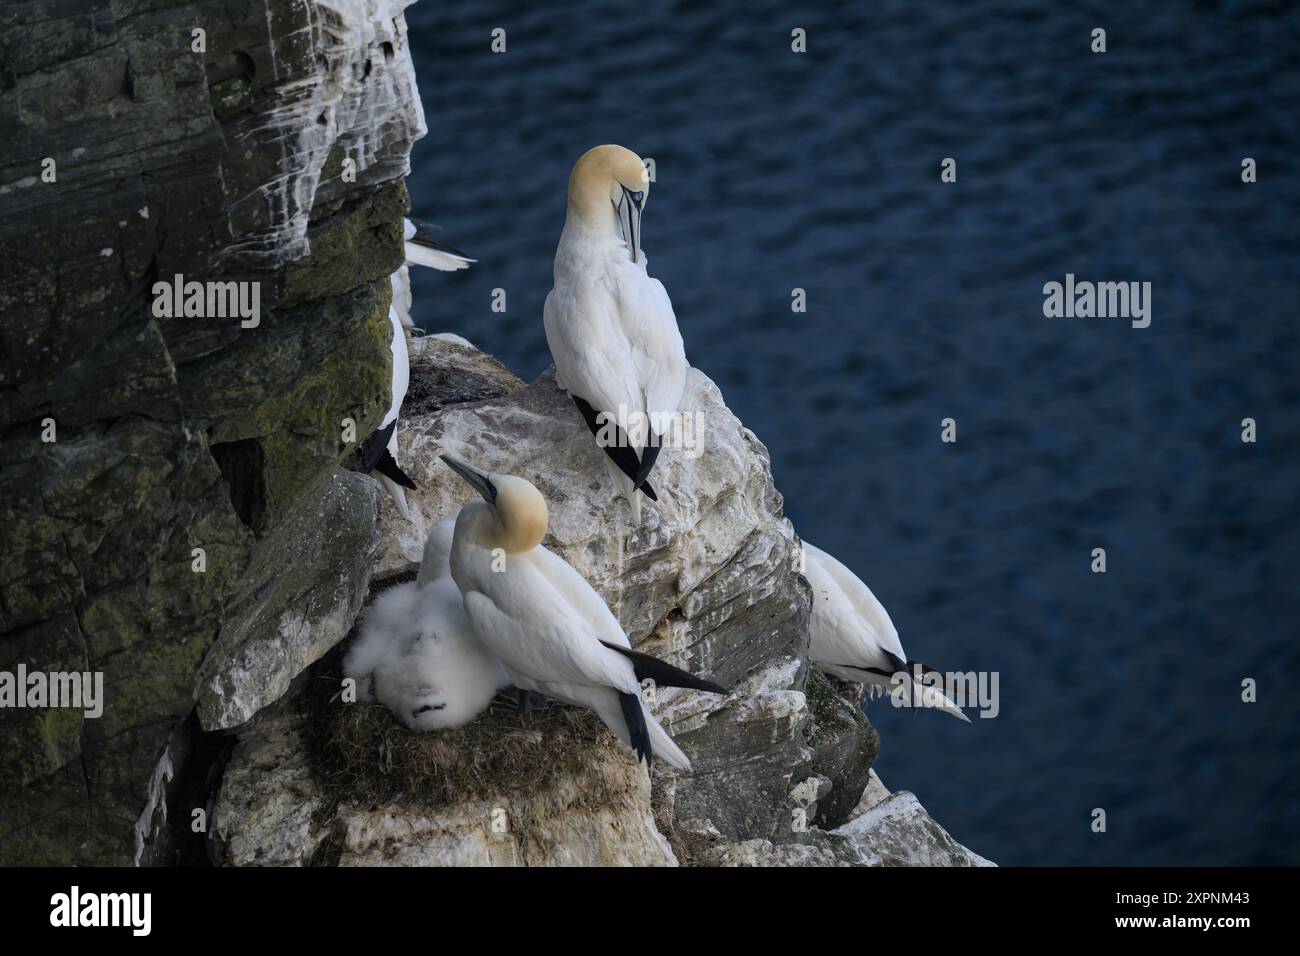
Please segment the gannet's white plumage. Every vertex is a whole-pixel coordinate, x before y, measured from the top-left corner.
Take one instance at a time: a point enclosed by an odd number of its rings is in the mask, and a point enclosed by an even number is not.
[[[466,614],[482,643],[502,662],[514,686],[592,709],[618,737],[647,759],[657,755],[678,769],[689,770],[690,761],[642,702],[640,680],[647,675],[663,686],[682,686],[721,692],[725,690],[631,649],[626,634],[599,595],[575,569],[540,544],[548,526],[545,499],[530,482],[514,476],[483,473],[446,455],[442,458],[485,498],[465,505],[457,518],[451,553],[451,573],[462,594]]]
[[[433,239],[432,234],[440,228],[421,221],[407,218],[404,222],[405,255],[408,265],[420,265],[440,271],[459,271],[467,268],[478,260],[470,258],[457,249]]]
[[[392,296],[389,312],[392,335],[390,346],[392,357],[392,372],[389,409],[379,427],[362,443],[361,452],[364,469],[372,472],[381,486],[391,497],[403,517],[412,520],[404,489],[416,487],[398,464],[397,420],[409,385],[410,369],[406,330],[414,327],[412,312],[413,301],[409,271],[410,265],[422,265],[442,271],[453,271],[466,268],[475,261],[457,250],[428,238],[433,227],[405,218],[404,223],[405,262],[390,277]]]
[[[392,302],[391,309],[397,315],[400,322],[405,329],[414,329],[414,323],[412,315],[413,297],[408,263],[405,263],[389,277],[392,290]]]
[[[863,582],[834,557],[803,541],[805,575],[813,591],[813,605],[810,626],[809,660],[824,671],[844,679],[878,688],[892,689],[894,674],[908,669],[909,663],[889,614]],[[914,678],[904,699],[938,709],[969,721],[959,708],[936,687],[928,686]]]
[[[450,558],[455,526],[455,517],[441,519],[427,534],[423,550],[421,562],[416,581],[422,585],[430,583],[442,578],[450,579]]]
[[[398,463],[398,444],[397,431],[400,409],[409,385],[410,370],[406,334],[395,305],[390,307],[388,315],[391,327],[390,347],[392,360],[390,395],[390,406],[379,427],[366,439],[361,448],[363,465],[389,494],[404,518],[410,521],[410,514],[403,487],[414,487],[414,483],[401,469]]]
[[[647,259],[641,251],[641,216],[651,187],[642,159],[622,146],[596,146],[579,159],[569,178],[566,220],[554,260],[554,285],[544,304],[544,326],[560,386],[571,394],[595,435],[595,416],[605,412],[612,422],[629,429],[627,448],[622,451],[605,446],[606,462],[616,486],[628,500],[637,520],[641,511],[638,488],[654,500],[656,493],[646,480],[658,454],[660,442],[682,398],[687,366],[683,343],[670,300],[661,282],[647,275]]]
[[[461,726],[471,721],[488,706],[497,690],[510,683],[500,663],[479,643],[464,612],[460,591],[450,577],[448,558],[454,521],[448,517],[429,534],[419,579],[387,589],[367,612],[358,638],[344,659],[343,673],[357,682],[358,700],[378,700],[410,729],[424,731]]]
[[[438,228],[413,219],[404,219],[405,262],[391,277],[394,309],[405,328],[414,328],[414,322],[411,313],[412,297],[409,267],[415,265],[431,268],[440,271],[456,271],[466,269],[476,261],[453,247],[433,240],[430,235]]]

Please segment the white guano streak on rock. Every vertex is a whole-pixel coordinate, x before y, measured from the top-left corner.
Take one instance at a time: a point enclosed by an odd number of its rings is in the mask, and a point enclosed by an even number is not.
[[[925,866],[965,866],[990,867],[994,864],[960,844],[929,816],[914,794],[907,791],[898,791],[885,798],[860,815],[831,832],[836,835],[847,839],[865,855],[870,854],[888,865]]]
[[[134,845],[133,866],[140,867],[146,840],[151,836],[153,817],[160,809],[163,823],[167,822],[167,808],[165,790],[165,785],[173,779],[174,771],[169,746],[164,751],[151,776],[147,789],[147,802],[134,828]]]
[[[256,132],[279,144],[281,174],[259,188],[270,218],[269,227],[232,244],[225,251],[226,257],[253,254],[264,255],[278,265],[310,254],[307,226],[323,168],[336,142],[345,137],[358,174],[374,163],[384,130],[404,126],[407,142],[423,137],[427,129],[408,46],[403,10],[412,0],[309,0],[303,7],[315,55],[324,64],[309,77],[280,83],[270,9],[267,5],[270,56],[277,85],[269,92],[279,103]],[[385,43],[392,49],[391,59],[382,51]],[[409,158],[403,172],[409,174]]]

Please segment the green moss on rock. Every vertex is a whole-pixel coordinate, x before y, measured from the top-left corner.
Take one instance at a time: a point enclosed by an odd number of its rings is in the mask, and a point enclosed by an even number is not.
[[[861,710],[842,697],[826,676],[815,670],[810,670],[805,689],[811,719],[805,732],[808,745],[812,750],[811,771],[832,780],[832,793],[818,802],[817,826],[829,829],[845,822],[865,788],[871,768],[879,752],[879,736]]]

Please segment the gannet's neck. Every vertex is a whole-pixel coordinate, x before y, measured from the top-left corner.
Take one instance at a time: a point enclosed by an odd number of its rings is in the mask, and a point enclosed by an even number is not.
[[[572,226],[578,230],[607,235],[617,239],[618,231],[615,207],[610,197],[608,183],[601,188],[588,183],[577,196],[570,192],[566,210],[566,232]]]
[[[566,224],[578,222],[598,231],[613,234],[617,231],[615,210],[612,200],[612,192],[615,180],[606,150],[594,149],[585,154],[573,168],[567,186]]]
[[[583,220],[571,218],[566,221],[558,244],[553,265],[553,277],[556,287],[562,287],[574,282],[595,281],[631,265],[626,245],[613,225],[608,229],[594,228]]]
[[[465,526],[466,538],[471,544],[489,551],[500,549],[508,555],[519,555],[527,553],[539,545],[546,532],[547,516],[544,509],[505,506],[499,507],[490,506],[485,502],[470,502],[463,507],[461,521]]]

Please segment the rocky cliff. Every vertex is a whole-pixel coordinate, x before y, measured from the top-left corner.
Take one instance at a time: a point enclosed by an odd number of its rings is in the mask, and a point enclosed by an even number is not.
[[[197,2],[44,0],[6,4],[0,12],[0,224],[0,538],[0,666],[103,672],[108,704],[97,721],[74,711],[0,710],[0,862],[121,863],[170,855],[157,841],[166,795],[195,743],[195,710],[207,730],[231,726],[252,716],[230,701],[268,703],[285,690],[284,676],[342,638],[365,593],[379,510],[374,483],[337,467],[379,418],[388,401],[388,274],[399,264],[409,148],[425,129],[405,40],[401,0]],[[186,281],[260,283],[260,322],[155,316],[153,286],[179,275]]]
[[[411,522],[382,506],[373,481],[345,467],[388,403],[388,275],[400,261],[408,150],[425,129],[405,40],[402,0],[254,0],[226,3],[43,0],[0,9],[0,258],[0,510],[0,669],[103,672],[107,699],[100,719],[72,710],[0,709],[0,863],[165,863],[203,858],[224,864],[979,864],[905,793],[889,794],[870,772],[880,741],[861,711],[806,666],[809,593],[762,442],[731,415],[714,383],[692,370],[683,407],[698,425],[695,450],[667,450],[660,462],[665,501],[634,529],[572,407],[547,375],[528,385],[463,341],[417,338],[400,442],[418,488]],[[413,573],[427,527],[465,500],[465,489],[436,462],[442,450],[534,481],[551,504],[550,545],[603,593],[636,645],[736,688],[728,697],[662,690],[653,707],[696,764],[690,775],[656,767],[653,779],[588,715],[563,707],[524,717],[499,706],[458,734],[411,735],[378,709],[339,698],[338,650],[377,591]],[[153,286],[177,277],[259,284],[258,323],[158,313]]]
[[[636,646],[735,688],[727,697],[663,688],[651,706],[694,764],[687,775],[656,765],[653,778],[590,716],[563,707],[525,717],[499,706],[461,732],[410,734],[379,707],[345,702],[335,653],[313,669],[303,693],[263,712],[241,734],[216,800],[211,852],[219,863],[333,864],[981,865],[986,862],[952,840],[909,793],[889,794],[871,772],[880,740],[862,712],[806,664],[810,591],[797,566],[797,536],[783,512],[764,445],[729,412],[717,387],[699,370],[690,370],[682,409],[697,425],[694,449],[668,449],[660,458],[661,507],[646,506],[642,525],[633,527],[626,502],[612,494],[598,450],[549,372],[527,387],[488,356],[461,342],[418,336],[411,344],[413,385],[401,432],[401,459],[419,487],[409,497],[411,520],[385,508],[372,581],[374,591],[415,574],[427,528],[465,503],[469,490],[436,457],[448,452],[490,470],[524,475],[544,493],[551,513],[546,545],[561,554],[601,592]]]

